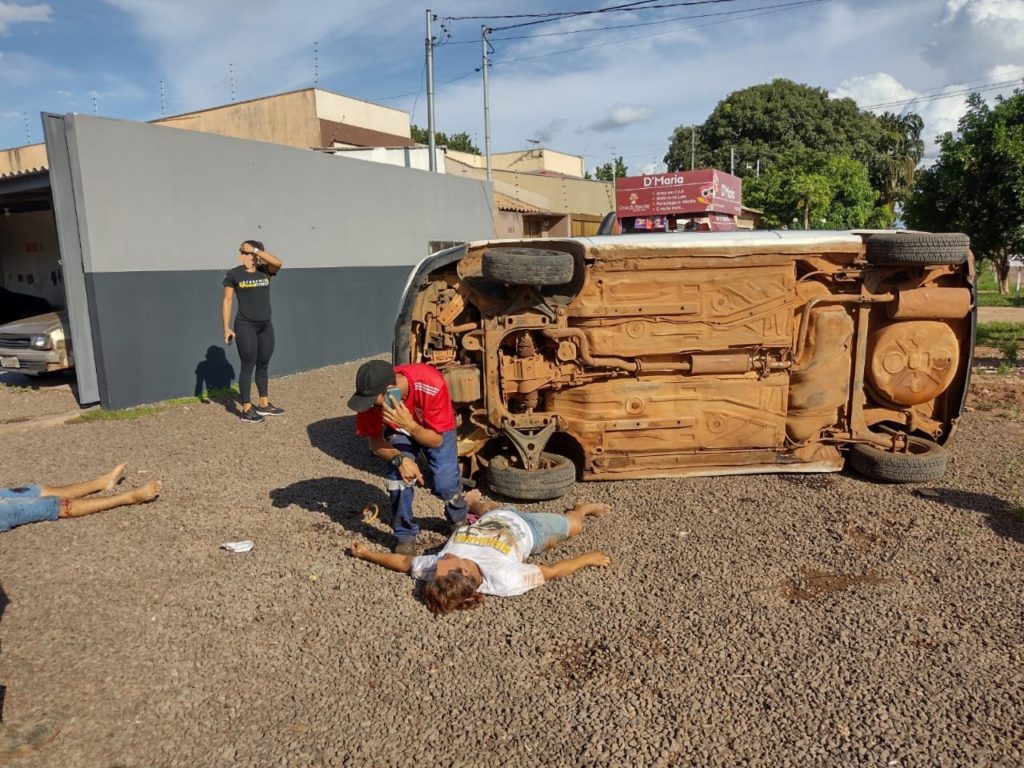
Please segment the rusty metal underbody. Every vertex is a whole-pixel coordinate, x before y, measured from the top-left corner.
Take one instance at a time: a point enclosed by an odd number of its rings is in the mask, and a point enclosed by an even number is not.
[[[600,479],[796,471],[836,471],[844,465],[840,446],[856,441],[893,444],[901,432],[914,432],[944,443],[954,427],[970,355],[973,266],[870,267],[856,238],[802,248],[780,243],[776,249],[702,248],[699,252],[589,248],[586,241],[534,241],[519,245],[569,251],[577,263],[574,283],[563,290],[496,284],[483,278],[480,265],[484,247],[470,248],[462,261],[432,273],[418,292],[411,314],[410,359],[433,363],[445,372],[460,420],[460,455],[476,469],[498,440],[517,450],[528,468],[552,438],[569,445],[585,479]]]

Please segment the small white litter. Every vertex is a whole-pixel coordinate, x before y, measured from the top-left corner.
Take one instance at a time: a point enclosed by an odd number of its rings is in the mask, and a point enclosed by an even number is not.
[[[220,548],[231,552],[242,553],[250,551],[253,546],[253,542],[249,540],[243,540],[245,541],[227,542],[220,545]]]

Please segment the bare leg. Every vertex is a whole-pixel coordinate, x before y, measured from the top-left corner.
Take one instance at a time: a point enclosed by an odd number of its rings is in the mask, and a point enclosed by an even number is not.
[[[159,481],[151,481],[135,490],[111,496],[88,499],[77,499],[71,500],[61,506],[60,517],[79,517],[118,507],[151,501],[157,497],[163,488]]]
[[[103,491],[112,490],[122,479],[126,465],[123,463],[118,465],[108,472],[92,480],[67,486],[40,486],[42,496],[54,496],[64,499],[76,499]]]
[[[601,517],[610,514],[611,510],[610,505],[603,503],[599,503],[577,502],[573,508],[564,513],[569,520],[569,537],[577,536],[583,529],[583,524],[584,518],[592,516]]]

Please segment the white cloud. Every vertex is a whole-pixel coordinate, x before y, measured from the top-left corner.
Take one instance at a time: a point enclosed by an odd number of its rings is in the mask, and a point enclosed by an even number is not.
[[[588,126],[588,130],[599,132],[614,131],[638,123],[650,120],[655,114],[654,109],[645,105],[615,105],[605,118]]]
[[[13,24],[33,22],[49,22],[52,10],[49,4],[20,5],[0,0],[0,34],[5,34]]]
[[[535,138],[542,144],[550,144],[554,137],[564,129],[568,125],[568,121],[564,118],[555,118],[535,132]]]
[[[978,73],[988,71],[994,67],[1020,62],[1024,56],[1024,2],[1020,0],[948,0],[945,7],[945,15],[936,28],[935,38],[926,45],[924,53],[926,59],[935,66],[945,70],[950,79],[971,80],[978,77]]]

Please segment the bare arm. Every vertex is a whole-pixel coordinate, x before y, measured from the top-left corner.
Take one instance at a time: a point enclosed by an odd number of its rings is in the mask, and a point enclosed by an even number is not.
[[[418,423],[413,415],[402,401],[394,408],[387,404],[382,407],[385,420],[397,427],[405,430],[415,440],[420,444],[432,448],[439,448],[443,441],[443,436],[434,430]]]
[[[605,553],[598,551],[591,551],[575,557],[562,560],[550,565],[540,565],[539,567],[546,581],[561,578],[572,574],[586,567],[606,567],[611,563],[610,559]]]
[[[240,248],[241,252],[254,254],[256,258],[255,265],[258,268],[261,264],[266,266],[266,272],[270,275],[276,275],[283,265],[283,261],[271,252],[264,250],[258,250],[248,243],[244,243]]]
[[[394,571],[406,573],[411,572],[413,558],[408,555],[373,551],[359,542],[353,542],[350,547],[350,552],[354,558],[374,563]]]
[[[394,456],[402,454],[399,450],[394,448],[391,443],[382,437],[368,437],[368,443],[371,450],[377,457],[389,462]],[[409,483],[418,482],[421,486],[424,482],[421,470],[416,462],[408,457],[404,457],[402,466],[397,470],[405,482]]]
[[[234,297],[234,288],[230,286],[225,286],[223,292],[221,312],[223,325],[223,332],[225,343],[230,343],[234,339],[235,335],[230,326],[230,318]]]

